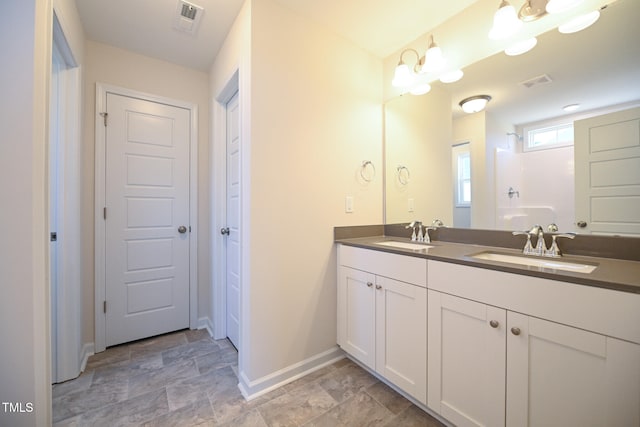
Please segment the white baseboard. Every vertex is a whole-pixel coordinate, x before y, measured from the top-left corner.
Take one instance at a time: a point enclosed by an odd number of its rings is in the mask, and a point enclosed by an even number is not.
[[[214,329],[213,324],[210,318],[208,317],[202,317],[198,319],[197,328],[198,330],[202,329],[206,329],[209,335],[212,337],[214,336],[213,331]]]
[[[247,378],[244,372],[240,372],[239,378],[240,382],[238,386],[242,394],[247,401],[254,399],[293,381],[322,368],[344,358],[345,354],[338,346],[334,346],[333,348],[270,374],[256,380],[252,381]]]
[[[89,357],[95,354],[95,346],[93,342],[89,343],[85,343],[82,348],[81,353],[81,366],[80,371],[83,372],[85,371],[86,365]]]

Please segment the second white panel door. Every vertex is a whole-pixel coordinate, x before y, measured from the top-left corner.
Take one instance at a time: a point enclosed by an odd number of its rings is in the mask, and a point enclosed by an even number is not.
[[[107,93],[108,124],[106,128],[106,229],[105,291],[106,299],[106,346],[113,345],[189,327],[189,169],[190,113],[187,109],[116,94]]]

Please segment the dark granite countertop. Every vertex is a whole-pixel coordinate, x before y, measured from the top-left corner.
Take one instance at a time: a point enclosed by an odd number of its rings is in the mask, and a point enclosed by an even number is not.
[[[388,241],[411,242],[410,238],[381,234],[358,237],[341,237],[336,235],[335,242],[351,246],[451,263],[536,277],[633,293],[640,293],[640,261],[588,256],[566,255],[558,259],[541,257],[538,259],[552,260],[597,265],[596,269],[590,273],[572,272],[542,267],[536,267],[472,258],[472,255],[484,252],[492,252],[513,255],[523,255],[521,250],[512,248],[433,240],[430,244],[431,248],[417,250],[396,248],[377,244],[382,241]]]

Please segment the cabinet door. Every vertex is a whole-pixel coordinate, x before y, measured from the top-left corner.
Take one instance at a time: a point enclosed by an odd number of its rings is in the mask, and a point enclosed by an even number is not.
[[[375,278],[373,274],[341,266],[339,270],[338,291],[338,343],[344,350],[370,368],[375,369]]]
[[[426,405],[427,383],[427,289],[376,275],[376,371],[421,402]]]
[[[640,346],[587,331],[515,313],[508,312],[507,399],[507,426],[542,426],[546,427],[561,426],[640,426]]]
[[[503,426],[505,422],[506,310],[430,290],[428,296],[428,406],[459,427],[468,426]]]

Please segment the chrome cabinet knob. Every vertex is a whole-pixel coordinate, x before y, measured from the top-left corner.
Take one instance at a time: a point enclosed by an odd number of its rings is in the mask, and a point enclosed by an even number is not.
[[[578,221],[577,221],[576,225],[580,228],[586,228],[587,226],[587,222],[582,220]]]
[[[378,290],[382,289],[382,286],[378,284],[376,286],[377,291]]]
[[[221,227],[220,233],[223,235],[229,235],[230,233],[230,229],[227,227],[223,227],[222,229]]]
[[[373,286],[373,283],[371,282],[367,282],[367,287],[371,287],[370,288]]]
[[[182,234],[186,233],[187,229],[187,227],[183,225],[182,225],[178,227],[178,232]]]
[[[511,328],[511,330],[512,334],[517,336],[520,335],[521,331],[519,328],[515,327]]]
[[[497,328],[499,326],[499,322],[495,320],[491,320],[489,323],[492,328]]]

